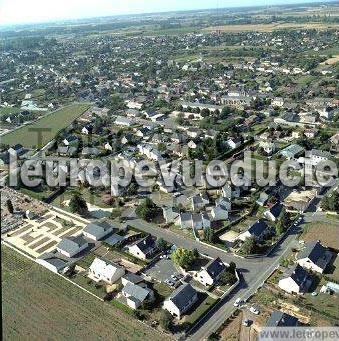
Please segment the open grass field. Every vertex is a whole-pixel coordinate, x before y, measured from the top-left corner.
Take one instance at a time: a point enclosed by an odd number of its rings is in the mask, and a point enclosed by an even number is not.
[[[321,240],[322,244],[331,247],[335,249],[339,249],[339,220],[338,222],[334,220],[333,223],[319,222],[314,222],[303,225],[304,231],[300,238],[300,240],[307,242],[315,240]]]
[[[90,107],[88,104],[74,104],[51,113],[43,117],[32,124],[22,127],[1,137],[1,141],[5,144],[12,145],[20,143],[25,147],[32,148],[36,148],[38,144],[37,133],[30,130],[30,129],[35,128],[45,128],[49,130],[42,133],[42,145],[41,147],[51,141],[60,130],[68,126],[77,118]]]
[[[4,245],[1,252],[2,260],[2,289],[3,337],[7,340],[108,340],[160,340],[161,336],[155,331],[143,326],[135,319],[127,315],[108,303],[101,302],[65,280],[59,276],[32,262]]]
[[[6,108],[8,107],[4,108],[6,107],[0,107],[0,117],[4,115],[9,115],[18,113],[22,111],[20,108],[14,108],[16,107],[10,108],[12,107]]]
[[[258,24],[236,25],[232,25],[214,26],[203,29],[202,31],[212,32],[213,31],[219,30],[223,32],[235,32],[252,31],[267,32],[271,32],[276,30],[289,29],[317,29],[322,30],[332,28],[338,28],[339,26],[338,24],[317,23],[313,23],[285,23],[263,24]]]

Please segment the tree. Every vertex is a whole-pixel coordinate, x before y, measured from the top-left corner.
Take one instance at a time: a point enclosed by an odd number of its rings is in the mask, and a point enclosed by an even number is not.
[[[195,249],[193,250],[189,250],[182,248],[178,248],[177,250],[173,252],[172,257],[174,263],[183,268],[187,270],[196,260],[199,256],[199,252]]]
[[[136,212],[137,216],[142,219],[148,221],[148,222],[154,219],[158,212],[158,208],[157,207],[149,197],[147,197],[145,201],[137,207]]]
[[[14,210],[13,205],[10,199],[8,199],[6,203],[7,207],[8,210],[10,214],[13,214]]]
[[[333,191],[332,193],[324,198],[322,204],[322,208],[329,211],[339,212],[339,194],[337,191]]]
[[[252,254],[256,252],[258,246],[254,239],[251,236],[250,238],[246,238],[241,248],[241,252],[244,254]]]
[[[234,270],[232,273],[229,269],[223,273],[220,278],[220,282],[224,285],[229,284],[227,285],[231,285],[234,284],[237,280]]]
[[[167,246],[167,243],[163,238],[159,237],[158,239],[157,237],[156,244],[157,248],[161,251],[162,251],[166,250]]]
[[[162,309],[161,314],[159,321],[160,326],[165,330],[169,331],[171,329],[172,323],[172,316],[167,310],[163,310]]]
[[[72,213],[77,213],[81,215],[87,215],[88,213],[88,208],[87,204],[85,200],[79,192],[74,192],[74,193],[71,199],[70,200],[69,207]]]
[[[204,240],[210,243],[215,243],[216,239],[216,237],[215,232],[213,228],[206,228],[205,230],[204,228],[204,232],[203,236]]]

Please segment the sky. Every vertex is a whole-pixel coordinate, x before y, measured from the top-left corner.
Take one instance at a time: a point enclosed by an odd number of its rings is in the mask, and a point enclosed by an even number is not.
[[[173,11],[182,10],[198,9],[219,8],[244,6],[263,5],[286,4],[307,2],[307,0],[171,0],[74,0],[0,0],[0,25],[42,22],[69,19],[75,19],[115,15]],[[308,0],[310,2],[320,1],[318,0]]]

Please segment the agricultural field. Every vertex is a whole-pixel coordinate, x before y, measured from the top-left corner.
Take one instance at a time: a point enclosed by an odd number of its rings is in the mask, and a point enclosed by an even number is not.
[[[276,22],[278,23],[266,24],[257,24],[235,25],[230,25],[214,26],[202,29],[202,31],[211,32],[218,30],[225,32],[246,32],[250,31],[267,32],[272,32],[276,30],[289,29],[316,29],[323,30],[333,28],[338,28],[339,26],[338,24],[332,24],[312,22],[304,23],[282,23]]]
[[[25,258],[4,245],[1,250],[2,264],[2,278],[3,335],[6,340],[28,339],[35,340],[45,339],[56,340],[75,339],[96,340],[99,335],[101,339],[112,339],[112,335],[119,335],[119,340],[159,340],[164,337],[155,331],[143,326],[140,322],[122,312],[113,306],[96,299],[62,278]]]
[[[31,148],[36,148],[38,144],[37,137],[37,133],[30,131],[30,129],[35,128],[45,128],[49,130],[42,133],[42,146],[46,144],[51,141],[60,130],[68,126],[77,118],[89,108],[89,104],[74,104],[51,113],[43,117],[32,124],[22,127],[16,130],[5,135],[1,139],[3,144],[14,145],[20,142],[24,147]]]
[[[307,242],[315,240],[321,240],[322,244],[331,247],[335,249],[339,249],[339,237],[338,239],[339,231],[339,221],[333,220],[333,223],[319,222],[314,222],[303,225],[304,231],[302,235],[300,236],[300,240]]]

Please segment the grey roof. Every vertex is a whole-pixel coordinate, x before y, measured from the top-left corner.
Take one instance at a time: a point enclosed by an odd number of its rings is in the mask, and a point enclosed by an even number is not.
[[[270,317],[266,323],[266,327],[290,327],[297,326],[298,323],[298,319],[286,313],[284,313],[280,311],[274,311],[270,316]]]
[[[282,210],[283,209],[283,205],[279,203],[275,204],[272,208],[271,206],[270,212],[275,218],[279,217]]]
[[[152,237],[153,236],[149,235],[134,244],[146,255],[152,252],[155,248],[155,242]]]
[[[72,253],[78,252],[79,249],[83,246],[89,243],[87,243],[87,242],[82,235],[78,236],[72,236],[66,237],[61,240],[57,246],[57,248],[58,248],[67,252],[71,254]]]
[[[308,243],[307,243],[305,248],[298,257],[298,259],[302,259],[307,258],[311,260],[311,261],[322,269],[325,269],[329,262],[332,256],[328,253],[326,253],[326,248],[321,245],[319,241],[313,241]]]
[[[192,219],[192,214],[188,212],[184,212],[180,214],[181,221],[191,221]]]
[[[57,256],[53,253],[46,253],[37,258],[43,260],[46,262],[47,262],[52,265],[59,271],[66,267],[67,266],[67,262],[60,258],[56,257]]]
[[[197,293],[195,289],[188,283],[180,286],[171,294],[169,298],[176,306],[179,310],[180,312],[187,304],[196,294]]]
[[[301,289],[303,289],[306,283],[309,278],[309,276],[308,272],[299,265],[298,264],[294,264],[287,272],[286,270],[286,277],[290,277]]]
[[[145,280],[142,277],[133,273],[129,273],[125,274],[122,278],[128,280],[130,282],[136,284],[141,283]]]
[[[259,237],[268,229],[268,225],[266,223],[263,219],[261,219],[257,221],[257,222],[250,226],[250,227],[248,230],[249,233],[254,236]]]
[[[105,239],[105,242],[113,246],[117,244],[125,239],[126,238],[117,234],[114,234]]]
[[[112,227],[108,222],[104,221],[100,221],[98,222],[94,222],[89,224],[84,228],[83,232],[85,232],[95,236],[96,237],[102,237],[104,233],[105,234],[109,233],[112,229]]]
[[[226,266],[221,260],[218,256],[216,259],[212,260],[204,267],[202,268],[206,270],[212,279],[214,279],[218,276],[223,272],[225,271],[226,267]]]
[[[279,153],[285,156],[291,156],[293,157],[298,154],[304,151],[304,148],[296,144],[293,144],[283,149],[283,150]]]
[[[137,303],[139,301],[140,303],[144,301],[147,297],[150,294],[151,290],[147,288],[142,288],[141,286],[128,282],[124,287],[122,291],[130,296],[129,299],[133,298],[136,299]]]

